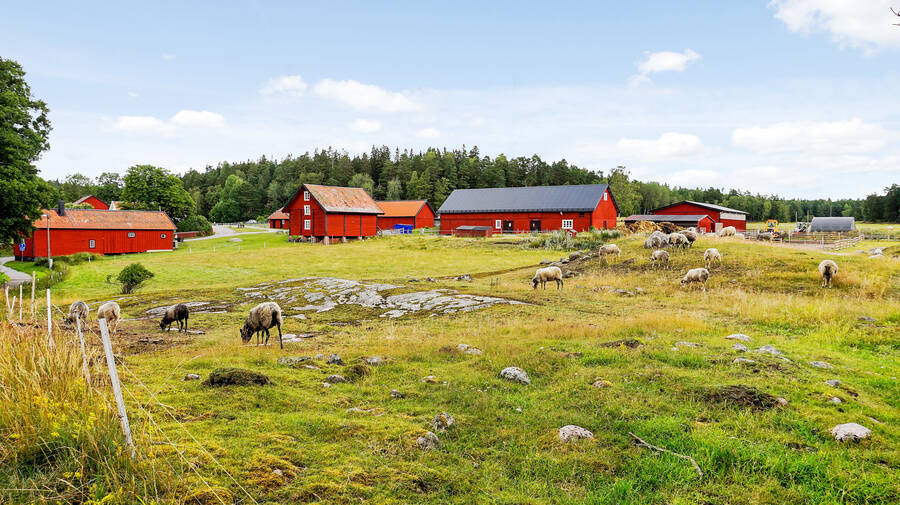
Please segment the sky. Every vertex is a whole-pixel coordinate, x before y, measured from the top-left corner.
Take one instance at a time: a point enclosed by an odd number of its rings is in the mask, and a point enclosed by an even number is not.
[[[52,124],[51,147],[37,163],[43,177],[56,180],[76,171],[92,177],[136,164],[155,164],[179,173],[223,162],[301,154],[329,146],[355,153],[368,152],[373,144],[418,150],[478,145],[482,155],[538,156],[549,161],[563,159],[594,171],[625,165],[635,178],[691,187],[718,187],[800,198],[864,197],[900,180],[900,26],[890,7],[900,10],[900,0],[836,0],[577,2],[419,2],[277,2],[273,1],[185,2],[3,2],[0,56],[20,62],[35,96],[48,102]]]

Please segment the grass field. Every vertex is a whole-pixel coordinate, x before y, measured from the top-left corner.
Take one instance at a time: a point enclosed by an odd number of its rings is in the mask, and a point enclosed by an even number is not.
[[[0,482],[9,503],[31,503],[47,497],[72,496],[110,503],[169,503],[556,503],[663,504],[714,503],[895,504],[900,497],[900,260],[870,260],[852,251],[829,253],[702,237],[694,249],[674,254],[670,270],[651,270],[641,236],[617,240],[624,256],[605,266],[595,260],[570,265],[582,274],[567,280],[564,289],[532,290],[529,281],[539,261],[569,254],[475,239],[404,236],[330,245],[288,244],[285,236],[247,234],[239,244],[220,239],[184,243],[178,251],[116,257],[73,266],[69,278],[53,288],[55,304],[118,299],[124,311],[116,346],[139,455],[134,467],[112,455],[95,456],[108,464],[76,470],[61,463],[11,465],[0,456]],[[414,314],[396,319],[379,317],[372,308],[345,304],[324,312],[303,311],[307,319],[286,318],[283,332],[311,336],[277,347],[241,346],[238,330],[253,301],[240,288],[311,275],[395,284],[387,293],[447,289],[526,302],[446,315]],[[208,301],[224,308],[222,313],[192,313],[189,327],[206,332],[199,335],[162,334],[155,319],[141,319],[148,309],[180,301]],[[181,379],[189,372],[205,378],[218,367],[239,367],[267,374],[272,385],[213,387]],[[135,295],[123,298],[105,278],[137,260],[157,275]],[[684,270],[701,265],[705,247],[718,247],[725,263],[713,267],[707,292],[679,285]],[[442,411],[456,418],[436,450],[421,450],[415,442]],[[348,367],[371,355],[387,359],[355,382],[323,387],[326,375],[351,373]],[[839,444],[828,432],[834,425],[856,421],[873,431],[869,440]],[[278,357],[339,354],[347,366],[311,359],[317,370],[277,365]],[[755,352],[737,353],[725,335],[749,334],[748,348],[773,345],[791,361]],[[815,266],[826,257],[841,265],[833,289],[822,289]],[[563,444],[556,430],[570,423],[592,430],[595,439]],[[702,477],[683,459],[634,445],[630,432],[653,444],[696,459]],[[506,366],[522,367],[531,377],[531,385],[514,384],[498,377]],[[99,349],[93,312],[88,342],[95,353]],[[461,343],[481,348],[483,355],[471,355],[454,350]],[[0,415],[0,434],[7,432],[12,421]],[[827,361],[834,369],[812,368],[810,361]],[[279,287],[260,287],[263,296],[275,296]],[[731,363],[739,355],[756,361],[749,365]],[[610,288],[646,292],[624,297]],[[466,272],[475,277],[471,283],[454,280]],[[835,377],[844,383],[838,389],[824,384]],[[150,481],[154,470],[171,477]],[[110,395],[102,384],[96,394]]]

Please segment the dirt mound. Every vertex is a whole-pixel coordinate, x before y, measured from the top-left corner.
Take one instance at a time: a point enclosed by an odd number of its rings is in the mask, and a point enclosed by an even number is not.
[[[776,407],[779,403],[776,397],[752,387],[743,385],[732,385],[710,390],[704,392],[704,397],[709,403],[724,404],[727,406],[736,406],[742,408],[748,408],[758,410],[764,410]]]
[[[202,385],[214,387],[230,385],[265,385],[270,383],[269,378],[265,375],[254,371],[237,368],[217,368],[210,373],[208,377]]]
[[[643,345],[639,340],[635,339],[624,339],[603,343],[599,345],[602,347],[609,348],[613,348],[626,347],[632,349],[638,348]]]

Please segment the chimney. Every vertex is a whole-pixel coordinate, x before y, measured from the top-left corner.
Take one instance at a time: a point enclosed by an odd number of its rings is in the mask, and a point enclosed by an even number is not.
[[[59,216],[65,216],[65,204],[64,200],[59,200],[58,202],[58,206],[57,213]]]

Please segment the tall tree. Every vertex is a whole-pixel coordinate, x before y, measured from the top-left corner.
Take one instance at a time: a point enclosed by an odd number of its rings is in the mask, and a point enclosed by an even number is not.
[[[122,194],[123,199],[145,209],[165,211],[174,221],[180,221],[195,212],[195,203],[185,189],[181,180],[164,169],[150,165],[136,165],[127,169]]]
[[[0,245],[17,241],[33,232],[33,221],[41,215],[41,209],[50,205],[57,194],[47,182],[40,178],[34,164],[45,150],[49,149],[48,137],[51,130],[46,103],[33,97],[29,86],[25,79],[25,72],[17,62],[0,57],[0,203]]]

